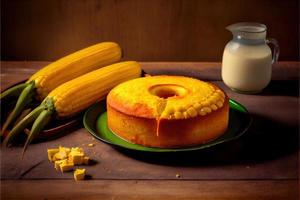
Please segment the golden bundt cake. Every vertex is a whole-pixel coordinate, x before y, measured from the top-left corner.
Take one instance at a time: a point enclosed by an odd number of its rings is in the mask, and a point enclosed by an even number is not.
[[[214,139],[223,134],[227,129],[229,117],[229,107],[228,98],[225,93],[215,85],[195,79],[181,76],[152,76],[134,79],[123,83],[111,90],[107,97],[107,104],[108,126],[115,134],[128,141],[145,146],[167,148],[182,147],[205,143]]]

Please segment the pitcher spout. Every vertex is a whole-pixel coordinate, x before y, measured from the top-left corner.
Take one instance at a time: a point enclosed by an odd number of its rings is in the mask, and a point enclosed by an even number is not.
[[[225,28],[233,34],[235,33],[233,32],[237,32],[237,28],[236,24],[233,24],[228,26]]]
[[[251,22],[239,22],[241,23],[237,23],[227,26],[226,29],[228,30],[232,33],[234,37],[248,39],[265,39],[267,27],[263,24]]]

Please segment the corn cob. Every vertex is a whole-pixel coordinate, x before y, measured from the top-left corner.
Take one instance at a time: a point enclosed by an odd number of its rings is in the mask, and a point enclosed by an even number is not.
[[[16,105],[14,109],[7,119],[2,128],[1,135],[7,128],[16,118],[22,111],[30,101],[32,101],[34,97],[40,101],[44,99],[49,93],[51,91],[61,84],[87,73],[97,69],[101,67],[109,65],[119,61],[121,57],[121,50],[118,44],[111,42],[104,42],[89,47],[76,52],[60,59],[54,62],[43,68],[31,76],[26,83],[21,84],[14,87],[2,93],[0,97],[1,101],[7,99],[12,96],[19,96]]]
[[[105,98],[109,91],[115,86],[123,82],[141,76],[141,69],[139,63],[132,61],[128,61],[107,66],[84,75],[63,84],[58,87],[48,94],[48,95],[40,105],[20,121],[11,131],[5,139],[4,144],[5,145],[9,144],[15,136],[26,128],[26,126],[33,122],[33,125],[24,147],[24,153],[27,146],[32,140],[44,127],[50,120],[54,113],[59,118],[69,117],[78,113],[85,109],[94,103]]]

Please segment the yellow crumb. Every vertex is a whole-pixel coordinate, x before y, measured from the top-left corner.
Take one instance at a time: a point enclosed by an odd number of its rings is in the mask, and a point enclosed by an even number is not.
[[[74,172],[74,179],[77,181],[84,180],[85,176],[85,173],[86,169],[76,169]]]
[[[58,150],[60,149],[47,149],[48,157],[49,161],[53,162],[51,161],[53,161],[53,156],[60,151]]]
[[[54,161],[54,167],[56,170],[60,170],[60,166],[62,163],[68,161],[66,159],[64,160],[60,160]]]
[[[63,151],[67,153],[67,154],[70,153],[71,149],[67,147],[65,147],[59,146],[59,151]]]
[[[68,156],[67,152],[63,151],[60,151],[54,155],[53,158],[54,161],[61,160],[68,158]]]
[[[76,165],[81,165],[83,162],[84,157],[84,153],[83,153],[76,151],[71,151],[71,153],[70,153],[68,158],[70,162],[74,163]]]
[[[74,163],[66,161],[64,161],[59,165],[60,167],[61,172],[65,172],[73,170],[74,164]]]
[[[56,170],[60,170],[62,172],[73,171],[74,169],[74,165],[81,165],[83,164],[88,165],[90,160],[88,156],[85,156],[84,151],[82,148],[78,147],[73,147],[69,148],[61,146],[60,146],[56,149],[47,149],[47,152],[49,161],[54,162],[54,167]],[[74,177],[76,181],[79,180],[83,180],[85,176],[85,169],[76,169],[74,172]],[[89,147],[93,147],[95,145],[91,143],[92,144],[88,144]]]

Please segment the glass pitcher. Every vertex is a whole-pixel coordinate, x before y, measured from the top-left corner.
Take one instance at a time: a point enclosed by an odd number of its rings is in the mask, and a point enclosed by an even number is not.
[[[266,39],[266,32],[267,28],[264,24],[244,22],[231,25],[226,28],[233,33],[233,39],[228,42],[224,50],[222,61],[222,78],[225,84],[233,90],[242,93],[257,93],[259,92],[268,85],[271,79],[272,69],[272,64],[278,60],[279,52],[279,47],[277,41],[274,39]],[[274,47],[273,56],[270,48],[267,44],[272,44]]]

